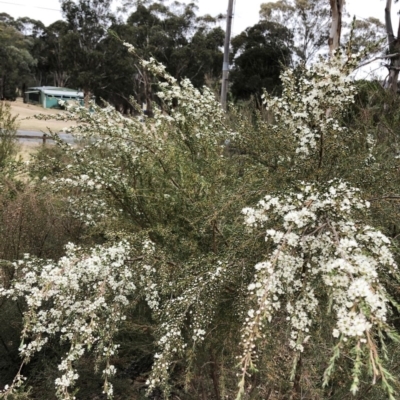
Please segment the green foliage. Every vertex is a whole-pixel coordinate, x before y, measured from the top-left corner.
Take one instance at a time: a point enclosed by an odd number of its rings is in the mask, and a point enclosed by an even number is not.
[[[55,378],[56,364],[84,338],[85,355],[75,358],[68,369],[81,375],[76,382],[82,389],[75,394],[78,399],[86,399],[100,382],[89,370],[95,359],[101,372],[110,361],[118,368],[113,382],[115,398],[144,398],[145,391],[149,397],[231,399],[237,395],[238,361],[243,367],[239,397],[247,399],[268,398],[273,392],[276,399],[300,396],[337,400],[346,397],[350,389],[363,399],[385,399],[398,388],[392,379],[398,368],[389,354],[399,354],[396,302],[400,291],[396,273],[389,273],[393,263],[387,239],[372,226],[395,238],[393,223],[399,217],[395,201],[399,180],[397,172],[397,143],[386,126],[397,126],[398,103],[388,103],[385,118],[378,113],[381,93],[374,85],[361,85],[353,105],[355,88],[346,75],[356,61],[336,59],[308,70],[304,67],[282,74],[284,89],[281,98],[264,97],[269,110],[245,112],[235,108],[226,117],[208,88],[200,92],[184,79],[180,85],[154,60],[140,62],[153,76],[160,76],[158,97],[164,109],[143,122],[123,117],[110,107],[76,108],[70,117],[80,123],[70,129],[82,142],[75,148],[57,141],[58,150],[40,154],[31,168],[32,176],[39,178],[34,189],[51,194],[52,202],[58,202],[57,215],[72,216],[85,226],[85,236],[77,236],[74,241],[103,244],[95,250],[84,246],[66,260],[52,254],[55,261],[25,260],[15,273],[25,275],[29,270],[44,287],[53,287],[50,296],[24,314],[30,324],[25,330],[34,349],[46,336],[56,354],[42,353],[52,366],[43,377],[38,372],[42,354],[24,353],[35,365],[27,374],[33,377],[34,393],[52,393],[43,383]],[[58,347],[54,345],[61,336],[53,331],[56,323],[38,336],[35,330],[54,304],[62,305],[68,285],[58,288],[57,265],[65,265],[63,277],[90,274],[94,250],[99,259],[104,288],[99,293],[85,280],[72,288],[76,301],[86,302],[89,294],[93,308],[102,293],[110,305],[114,272],[101,254],[111,254],[122,240],[125,244],[126,267],[136,288],[126,296],[127,303],[117,311],[127,317],[118,324],[110,324],[108,306],[85,320],[71,308],[75,319],[85,328],[79,336],[66,317],[58,322],[75,335]],[[344,243],[350,236],[361,247],[341,248],[356,269],[359,257],[369,257],[368,272],[377,262],[373,255],[382,252],[377,281],[372,278],[367,286],[388,296],[386,322],[375,315],[366,298],[361,297],[351,306],[362,315],[357,333],[340,318],[339,308],[348,292],[335,296],[340,287],[335,285],[350,274],[354,280],[365,282],[362,271],[323,269],[337,258],[335,236]],[[269,276],[260,266],[270,261],[278,265],[274,277],[281,280],[281,292],[270,287],[274,309],[256,308],[270,297],[263,291]],[[121,342],[121,350],[110,359],[99,351],[115,329],[111,343]],[[292,218],[298,206],[305,215],[315,215],[315,221]],[[279,242],[279,233],[290,235],[292,242]],[[295,259],[301,266],[284,275]],[[93,341],[85,332],[89,326],[98,339]],[[272,202],[265,219],[262,212],[268,201]],[[24,296],[28,302],[31,290],[27,285]],[[302,329],[297,316],[301,315],[306,323]],[[369,325],[370,318],[377,318],[377,326]],[[355,226],[354,235],[343,226]],[[316,300],[305,307],[305,298]],[[60,230],[53,235],[64,241]],[[108,374],[105,390],[111,390]],[[116,282],[124,282],[122,272]],[[246,206],[246,219],[240,214]]]
[[[76,2],[69,0],[61,1],[61,7],[69,28],[65,32],[62,39],[63,52],[64,52],[63,62],[71,75],[70,82],[74,87],[81,88],[84,92],[86,104],[95,90],[98,86],[98,75],[102,73],[103,61],[102,48],[101,44],[105,37],[107,30],[113,19],[110,8],[111,4],[111,0],[80,0]]]
[[[35,66],[35,61],[30,52],[31,42],[20,33],[17,29],[10,25],[0,22],[0,99],[15,100],[17,88],[23,81],[27,81],[31,67]]]
[[[80,141],[72,147],[56,138],[56,148],[43,148],[29,166],[30,180],[2,179],[0,219],[1,298],[0,307],[0,373],[2,387],[19,377],[19,352],[28,381],[7,398],[70,398],[95,400],[102,389],[110,396],[113,383],[115,399],[281,399],[295,398],[341,400],[354,393],[357,399],[381,400],[395,397],[398,390],[399,324],[398,233],[399,167],[399,102],[370,82],[352,83],[348,76],[358,59],[337,58],[308,67],[283,72],[281,97],[263,96],[267,110],[258,110],[250,106],[235,107],[225,116],[209,88],[195,89],[212,69],[203,69],[195,86],[182,77],[192,74],[191,66],[181,61],[198,53],[217,61],[220,33],[195,20],[192,5],[175,13],[159,2],[137,8],[127,26],[114,24],[116,34],[124,40],[139,36],[133,58],[114,36],[103,38],[104,26],[99,27],[101,48],[106,50],[104,70],[120,69],[114,80],[120,99],[133,92],[138,101],[157,99],[153,117],[140,121],[122,116],[110,106],[72,109],[67,119],[78,121],[78,126],[69,129]],[[255,50],[263,42],[274,55],[273,38],[291,38],[282,26],[263,21],[237,38],[237,61],[246,51],[254,64],[266,53]],[[49,71],[65,73],[55,65],[62,59],[61,44],[67,34],[65,24],[60,23],[44,34],[55,61]],[[79,21],[85,14],[76,5],[68,3],[69,10]],[[101,74],[93,74],[92,87],[105,82]],[[166,67],[146,56],[165,57]],[[141,77],[124,80],[134,70]],[[191,38],[186,34],[192,27],[198,29]],[[200,57],[192,63],[202,68]],[[257,94],[255,85],[247,94]],[[365,292],[357,292],[356,281]]]
[[[292,40],[292,36],[289,30],[284,26],[277,23],[263,21],[247,29],[239,35],[232,39],[232,49],[234,60],[234,67],[231,73],[232,89],[232,93],[235,99],[247,99],[251,96],[255,96],[260,101],[263,89],[275,93],[279,92],[281,86],[279,76],[283,69],[290,64],[292,55],[290,49]]]

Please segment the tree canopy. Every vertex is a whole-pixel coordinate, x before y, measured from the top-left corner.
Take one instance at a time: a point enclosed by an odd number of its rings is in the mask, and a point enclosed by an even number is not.
[[[234,67],[231,73],[232,89],[233,96],[237,98],[248,98],[255,95],[259,100],[264,89],[270,92],[279,91],[280,83],[279,77],[284,68],[290,65],[291,61],[292,33],[284,26],[275,22],[263,21],[253,26],[248,28],[239,35],[232,39],[232,47]]]
[[[32,41],[17,30],[14,26],[13,19],[3,16],[3,20],[7,22],[0,22],[0,98],[15,100],[17,95],[16,90],[19,83],[28,81],[31,70],[35,67],[36,61],[33,57],[30,51],[33,45]]]

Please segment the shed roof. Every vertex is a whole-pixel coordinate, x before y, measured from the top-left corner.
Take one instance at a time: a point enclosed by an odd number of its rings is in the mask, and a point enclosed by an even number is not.
[[[78,97],[82,97],[83,99],[84,95],[83,92],[81,92],[75,89],[66,88],[60,87],[45,86],[41,87],[29,87],[27,91],[26,92],[38,91],[42,92],[47,95],[54,96],[65,96]]]

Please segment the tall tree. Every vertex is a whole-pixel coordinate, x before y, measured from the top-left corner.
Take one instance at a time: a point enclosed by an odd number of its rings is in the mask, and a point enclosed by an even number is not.
[[[163,63],[170,74],[178,80],[189,78],[197,88],[204,85],[207,81],[216,81],[220,74],[222,55],[220,48],[223,43],[224,34],[220,28],[214,27],[215,19],[209,16],[201,17],[196,17],[196,8],[194,4],[184,4],[176,2],[170,7],[159,1],[145,3],[141,2],[136,2],[136,8],[128,18],[126,23],[115,24],[111,28],[123,41],[131,43],[135,48],[138,56],[145,59],[152,57]],[[126,49],[118,45],[115,38],[109,37],[105,42],[104,52],[106,59],[106,70],[104,76],[110,76],[110,71],[114,71],[113,80],[115,84],[104,82],[100,91],[103,97],[108,98],[106,91],[110,93],[110,85],[114,85],[118,97],[124,102],[132,93],[139,103],[145,103],[149,114],[152,114],[153,92],[155,86],[153,76],[140,63],[138,59],[134,59],[127,53]],[[122,66],[116,76],[115,63]]]
[[[43,36],[46,30],[45,26],[41,21],[32,19],[28,17],[23,17],[15,20],[14,26],[31,42],[30,51],[31,56],[35,59],[35,63],[34,68],[31,69],[32,77],[31,83],[40,86],[46,84],[47,72],[45,68],[43,68],[43,60],[47,58],[47,53],[45,44],[43,40]]]
[[[291,33],[285,26],[272,22],[262,21],[246,30],[232,39],[232,49],[234,60],[234,66],[231,73],[232,91],[233,96],[238,99],[246,99],[254,95],[260,99],[263,88],[269,91],[274,91],[279,88],[281,83],[279,78],[283,68],[290,64],[291,56]]]
[[[17,19],[15,22],[15,26],[24,36],[34,38],[40,38],[44,32],[45,30],[45,26],[41,21],[32,19],[28,17],[24,17]]]
[[[55,22],[46,28],[42,38],[42,41],[44,45],[44,49],[42,53],[43,58],[39,58],[39,64],[38,69],[47,73],[47,82],[51,82],[52,85],[62,87],[66,86],[70,76],[68,69],[68,49],[65,48],[64,43],[64,38],[68,32],[68,24],[64,21],[60,20]]]
[[[0,21],[0,99],[15,99],[17,88],[21,86],[31,78],[30,73],[36,62],[30,53],[31,41],[24,37],[14,26],[5,24]]]
[[[260,16],[262,20],[278,23],[285,26],[291,30],[294,39],[293,48],[296,60],[307,63],[311,61],[319,51],[325,47],[328,39],[329,33],[330,13],[329,6],[326,0],[278,0],[280,1],[261,4],[260,12]]]
[[[342,25],[343,9],[345,0],[330,0],[331,12],[331,19],[332,17],[331,25],[329,33],[329,38],[328,42],[329,46],[329,53],[332,54],[339,47],[341,35]]]
[[[98,82],[101,77],[102,66],[104,59],[102,47],[102,43],[106,36],[107,29],[111,24],[114,19],[111,9],[111,0],[61,0],[61,8],[68,25],[68,31],[63,39],[63,46],[67,53],[64,61],[66,62],[71,76],[71,83],[75,86],[83,90],[86,104],[98,86]]]
[[[0,22],[6,25],[10,25],[15,27],[15,19],[7,13],[3,12],[4,13],[0,13]]]
[[[393,93],[397,93],[398,87],[398,80],[400,68],[400,21],[399,23],[397,33],[397,38],[394,34],[391,18],[391,14],[392,0],[387,0],[385,10],[385,21],[388,44],[389,51],[390,57],[390,62],[388,67],[389,73],[387,84],[387,88],[390,89]]]

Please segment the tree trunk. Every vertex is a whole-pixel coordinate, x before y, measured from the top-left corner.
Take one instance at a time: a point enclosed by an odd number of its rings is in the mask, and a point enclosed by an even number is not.
[[[0,77],[0,100],[4,100],[4,80],[5,80],[4,76],[2,77]]]
[[[144,79],[145,92],[146,102],[146,109],[147,109],[146,113],[149,118],[153,117],[153,108],[152,95],[151,80],[151,76],[150,78],[145,70],[143,75]]]
[[[65,87],[67,82],[69,78],[67,74],[64,72],[54,71],[53,75],[54,85],[54,86],[61,87]]]
[[[391,18],[391,10],[392,0],[387,0],[385,10],[385,20],[387,37],[388,41],[389,51],[390,54],[395,54],[400,53],[400,44],[399,40],[400,32],[400,21],[398,27],[397,38],[394,36],[392,23]],[[386,86],[386,88],[396,94],[398,89],[398,79],[400,67],[400,55],[399,55],[390,59],[388,80]]]
[[[85,88],[84,89],[84,104],[86,108],[89,108],[89,103],[91,99],[92,95],[91,91],[89,89]]]
[[[332,21],[330,30],[328,43],[329,45],[329,54],[332,55],[335,50],[339,47],[340,43],[341,32],[342,24],[342,17],[343,7],[346,0],[330,0],[331,11],[332,17]]]

